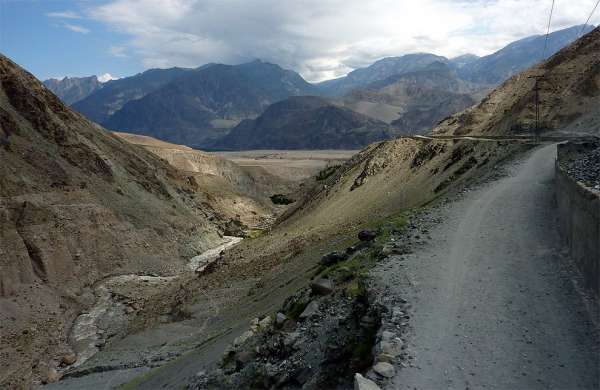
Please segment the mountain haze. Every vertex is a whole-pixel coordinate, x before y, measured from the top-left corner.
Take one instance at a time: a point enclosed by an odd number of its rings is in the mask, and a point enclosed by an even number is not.
[[[447,62],[447,58],[428,53],[416,53],[414,54],[409,54],[399,57],[390,57],[379,60],[365,68],[360,68],[351,72],[346,76],[336,79],[322,82],[317,85],[324,94],[330,96],[340,96],[345,94],[353,89],[364,87],[374,82],[386,79],[391,76],[398,75],[423,69],[435,62]]]
[[[580,25],[553,32],[548,35],[547,46],[544,52],[546,36],[542,35],[531,36],[514,42],[494,53],[463,64],[458,69],[459,76],[469,81],[484,84],[496,85],[506,80],[515,74],[533,65],[546,59],[575,40],[580,32],[586,33],[591,31],[594,27]]]
[[[354,90],[342,99],[344,105],[357,111],[389,123],[396,127],[401,133],[410,134],[420,133],[430,128],[449,115],[462,110],[476,103],[478,94],[485,89],[483,86],[461,80],[457,76],[455,71],[445,62],[434,62],[422,70],[394,75],[382,80],[374,82],[363,88]]]

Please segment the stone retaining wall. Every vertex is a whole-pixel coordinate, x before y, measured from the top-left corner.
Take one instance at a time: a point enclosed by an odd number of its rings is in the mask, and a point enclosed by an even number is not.
[[[600,193],[591,189],[578,182],[567,173],[561,163],[566,160],[573,157],[585,145],[569,143],[558,145],[558,157],[556,165],[556,192],[560,225],[559,230],[568,247],[570,255],[580,269],[584,277],[586,285],[600,295]]]

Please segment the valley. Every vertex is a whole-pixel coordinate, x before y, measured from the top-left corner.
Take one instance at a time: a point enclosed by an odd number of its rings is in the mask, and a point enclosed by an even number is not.
[[[245,59],[234,65],[211,63],[194,68],[148,69],[131,77],[68,77],[41,82],[13,60],[0,53],[0,388],[61,390],[183,388],[193,390],[256,389],[354,390],[472,388],[596,389],[600,384],[599,258],[600,238],[600,152],[600,28],[584,24],[520,39],[484,56],[466,54],[452,58],[429,53],[411,52],[378,60],[338,78],[310,84],[297,72],[267,61]]]

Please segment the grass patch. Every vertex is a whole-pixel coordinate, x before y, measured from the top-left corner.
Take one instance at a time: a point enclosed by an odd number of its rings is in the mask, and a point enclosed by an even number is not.
[[[305,309],[308,304],[308,301],[298,300],[300,301],[295,302],[294,304],[287,314],[287,316],[294,320],[297,320]]]
[[[264,232],[264,230],[260,229],[250,229],[247,231],[247,235],[246,239],[254,239],[260,237]]]

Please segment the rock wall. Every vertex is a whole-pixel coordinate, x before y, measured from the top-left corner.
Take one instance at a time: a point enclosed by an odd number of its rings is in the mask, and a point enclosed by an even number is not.
[[[582,272],[586,285],[600,295],[600,193],[586,186],[568,174],[565,164],[583,149],[590,147],[588,144],[569,144],[558,145],[558,157],[556,167],[556,192],[560,225],[559,229],[571,256]]]

